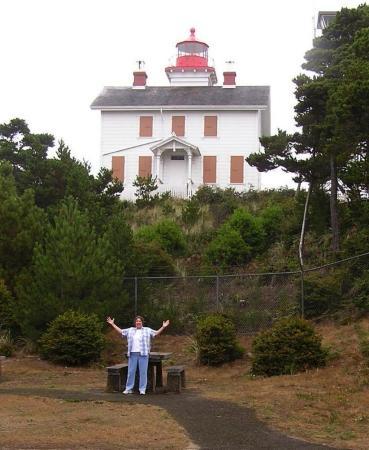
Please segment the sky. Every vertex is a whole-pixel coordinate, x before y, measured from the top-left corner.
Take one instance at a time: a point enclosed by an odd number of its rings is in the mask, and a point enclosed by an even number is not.
[[[345,7],[356,7],[365,1],[337,0],[231,0],[219,3],[212,0],[191,0],[171,2],[167,0],[143,0],[132,2],[125,0],[0,0],[0,60],[0,123],[5,123],[16,117],[25,119],[33,133],[52,133],[57,141],[63,139],[75,157],[90,162],[93,174],[97,173],[100,167],[100,113],[90,109],[90,104],[105,86],[131,86],[137,60],[145,60],[149,86],[167,86],[168,82],[164,69],[175,55],[175,43],[188,38],[190,27],[196,27],[196,37],[209,45],[209,55],[213,60],[220,84],[226,61],[234,60],[238,85],[269,85],[271,89],[271,108],[272,134],[279,128],[292,132],[294,128],[293,109],[295,104],[293,78],[300,73],[305,52],[311,48],[318,11],[335,11]],[[262,174],[262,188],[277,188],[281,186],[294,186],[290,175],[278,170]]]

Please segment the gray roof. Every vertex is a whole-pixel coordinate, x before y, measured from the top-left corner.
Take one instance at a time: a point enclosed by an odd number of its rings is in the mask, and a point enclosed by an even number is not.
[[[269,102],[270,90],[269,86],[238,86],[234,88],[224,88],[220,86],[216,86],[176,87],[172,86],[164,87],[152,87],[148,86],[144,89],[134,89],[131,87],[105,87],[100,95],[95,99],[91,105],[92,109],[118,108],[135,107],[153,107],[187,106],[191,107],[198,106],[251,106],[269,106]]]

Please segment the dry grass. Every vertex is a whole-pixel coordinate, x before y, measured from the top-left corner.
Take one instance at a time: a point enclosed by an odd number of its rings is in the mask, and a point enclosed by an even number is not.
[[[328,367],[295,375],[266,378],[249,376],[250,359],[247,355],[243,360],[218,368],[200,367],[195,364],[193,355],[188,352],[189,338],[164,335],[155,341],[153,350],[173,351],[173,359],[167,363],[185,363],[189,388],[211,398],[221,399],[254,408],[258,417],[273,427],[291,436],[342,448],[369,449],[368,427],[369,423],[369,372],[358,349],[358,339],[354,324],[340,327],[325,323],[317,328],[324,337],[323,342],[337,352],[336,357],[329,362]],[[73,403],[59,400],[1,395],[0,412],[1,442],[12,448],[21,447],[32,443],[40,449],[45,442],[57,448],[93,448],[92,441],[97,448],[155,448],[186,448],[190,442],[185,431],[162,409],[148,405],[116,404],[101,402],[81,402]],[[0,387],[38,387],[78,391],[101,390],[105,387],[105,370],[101,367],[84,369],[57,367],[35,358],[9,358],[4,367],[4,379]],[[109,353],[104,356],[109,363],[120,361],[123,350],[121,338],[111,333]],[[141,431],[143,425],[151,436],[147,441],[135,440],[135,427],[138,423]],[[241,341],[248,353],[251,348],[251,338],[242,337]],[[369,330],[369,321],[364,321],[359,325],[365,330]],[[159,442],[158,429],[161,436],[166,435],[165,446]]]
[[[188,447],[189,442],[185,433],[165,411],[155,406],[131,404],[116,404],[99,401],[87,402],[71,402],[46,398],[29,397],[25,398],[13,395],[6,395],[1,397],[0,411],[0,422],[1,448],[62,448],[69,449],[84,448],[89,449],[142,448],[175,449]]]

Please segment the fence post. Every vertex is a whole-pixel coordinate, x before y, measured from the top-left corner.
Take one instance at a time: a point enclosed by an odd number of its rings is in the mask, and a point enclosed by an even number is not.
[[[300,310],[301,318],[304,318],[304,271],[302,266],[301,269],[301,301]]]
[[[138,304],[138,280],[136,276],[135,279],[135,296],[134,303],[135,317],[138,314],[137,310]]]
[[[217,274],[216,279],[216,309],[218,313],[219,311],[219,277]]]

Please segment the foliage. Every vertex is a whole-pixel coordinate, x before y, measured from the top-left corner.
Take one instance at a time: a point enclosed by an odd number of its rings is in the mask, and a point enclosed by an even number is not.
[[[186,248],[186,242],[181,228],[174,222],[168,219],[164,219],[154,225],[150,225],[142,227],[138,230],[135,236],[138,240],[146,243],[153,242],[159,245],[163,250],[172,255],[179,255],[183,254]]]
[[[181,215],[182,221],[188,229],[194,225],[199,220],[201,212],[200,204],[196,197],[194,197],[189,200],[185,202],[182,208],[182,212]]]
[[[355,9],[344,8],[337,14],[335,19],[323,32],[322,36],[315,39],[313,48],[306,53],[303,69],[314,72],[314,76],[310,77],[305,74],[297,76],[294,81],[296,87],[295,94],[297,99],[295,121],[301,131],[292,135],[280,130],[276,136],[260,138],[265,152],[249,155],[248,162],[262,171],[268,171],[278,167],[296,174],[296,182],[307,181],[313,186],[326,184],[329,179],[330,199],[330,218],[332,233],[332,249],[337,252],[339,245],[339,223],[337,194],[339,186],[349,196],[360,197],[360,193],[364,188],[368,193],[368,161],[367,154],[369,130],[368,108],[369,88],[369,6],[361,5]],[[339,185],[340,180],[344,181]]]
[[[369,313],[369,275],[366,269],[361,275],[356,278],[354,282],[352,292],[351,290],[350,296],[354,305],[362,312]]]
[[[14,299],[9,291],[6,286],[4,280],[0,279],[0,330],[4,329],[8,329],[8,330],[16,333],[18,330],[18,325],[16,321],[15,312],[16,308]]]
[[[347,273],[345,270],[336,268],[336,270],[327,272],[312,272],[306,275],[304,281],[304,302],[305,318],[314,318],[319,317],[325,314],[332,313],[342,306],[343,291],[343,283],[346,278],[347,280]]]
[[[320,367],[325,365],[327,356],[327,351],[321,347],[321,339],[316,333],[312,325],[305,320],[296,318],[289,318],[287,319],[282,319],[274,324],[273,327],[259,334],[254,340],[252,346],[252,374],[259,375],[272,376],[277,375],[290,374],[316,367]]]
[[[214,314],[199,320],[197,327],[195,338],[198,343],[200,363],[207,365],[219,365],[242,357],[244,350],[238,343],[236,339],[236,333],[234,325],[230,320],[223,316]]]
[[[96,315],[85,314],[75,311],[69,310],[64,313],[53,320],[39,341],[41,354],[44,358],[59,364],[76,365],[84,365],[96,361],[100,358],[100,354],[105,344],[105,339],[102,330],[102,323]]]
[[[153,192],[158,189],[157,178],[150,175],[146,177],[137,176],[135,181],[133,182],[133,186],[137,188],[135,193],[136,199],[136,205],[140,207],[144,207],[154,203],[158,199],[158,195],[152,195]]]
[[[209,245],[206,251],[206,257],[212,263],[224,269],[232,266],[245,264],[250,261],[251,257],[259,252],[263,249],[264,242],[264,231],[262,225],[262,221],[258,218],[254,216],[243,208],[237,208],[227,222],[221,226],[214,240]]]
[[[109,242],[108,235],[98,236],[89,222],[87,214],[79,210],[78,205],[72,198],[62,203],[53,224],[48,225],[44,241],[35,247],[32,267],[29,271],[22,273],[18,280],[16,290],[19,302],[19,309],[17,313],[17,318],[26,337],[35,339],[45,330],[46,324],[54,319],[58,315],[69,309],[79,309],[83,311],[94,312],[100,315],[113,314],[119,318],[119,311],[123,309],[126,299],[122,284],[123,264],[111,251],[113,243]]]
[[[210,242],[206,250],[206,259],[214,266],[219,267],[224,270],[235,266],[239,266],[251,260],[252,251],[251,247],[245,243],[239,231],[226,224],[222,226],[214,240]]]
[[[4,330],[0,328],[0,355],[8,357],[12,356],[15,350],[15,345],[10,332],[9,330]]]
[[[37,241],[41,240],[44,228],[45,220],[45,216],[42,210],[35,205],[34,196],[32,191],[28,190],[18,195],[16,186],[10,163],[0,162],[0,269],[9,287],[13,288],[14,278],[22,269],[30,264],[34,247]]]
[[[168,254],[155,242],[148,242],[138,241],[134,243],[131,263],[126,273],[129,277],[141,276],[139,277],[158,276],[172,276],[176,274],[173,258]]]

